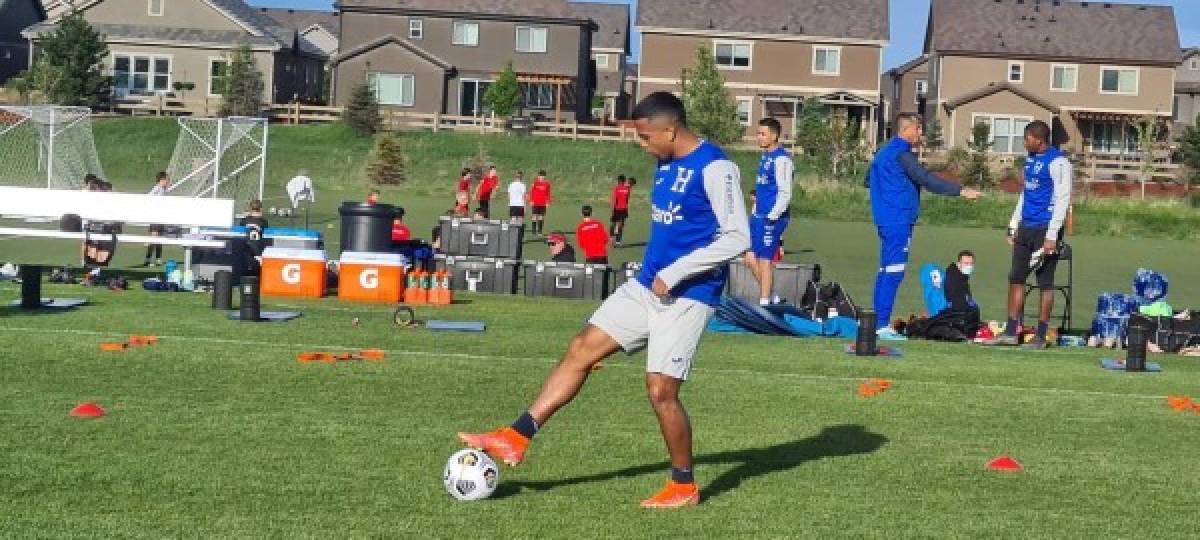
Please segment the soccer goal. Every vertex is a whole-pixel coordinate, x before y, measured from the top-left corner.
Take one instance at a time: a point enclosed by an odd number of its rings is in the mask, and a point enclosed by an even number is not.
[[[96,152],[91,123],[91,112],[87,107],[46,106],[0,106],[0,185],[20,187],[41,187],[57,189],[82,189],[85,175],[92,174],[105,178]]]
[[[245,117],[211,118],[181,117],[177,121],[181,129],[167,172],[169,176],[168,194],[180,196],[234,199],[242,209],[249,200],[262,199],[265,185],[268,132],[267,119]]]

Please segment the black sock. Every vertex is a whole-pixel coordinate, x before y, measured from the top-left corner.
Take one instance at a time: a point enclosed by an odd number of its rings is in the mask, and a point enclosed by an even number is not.
[[[1005,335],[1010,336],[1016,336],[1019,324],[1020,324],[1017,319],[1009,318],[1006,324],[1005,331]]]
[[[510,426],[520,434],[530,440],[538,431],[539,427],[535,419],[526,411]]]
[[[671,480],[678,484],[690,484],[694,483],[694,476],[692,468],[682,469],[672,467],[671,472]]]
[[[1037,332],[1036,334],[1038,338],[1045,339],[1047,335],[1048,329],[1048,322],[1044,321],[1039,321],[1037,328]]]

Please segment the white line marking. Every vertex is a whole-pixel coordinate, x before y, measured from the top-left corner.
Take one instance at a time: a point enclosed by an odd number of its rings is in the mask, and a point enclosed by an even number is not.
[[[898,383],[961,389],[980,389],[1007,392],[1024,392],[1057,395],[1072,395],[1111,398],[1124,398],[1146,400],[1163,400],[1166,396],[1158,395],[1132,394],[1057,388],[1009,386],[1005,385],[893,379]],[[160,339],[236,345],[298,349],[349,351],[371,347],[320,344],[288,343],[217,338],[198,336],[158,335]],[[384,349],[389,354],[419,357],[433,357],[444,359],[503,361],[535,361],[550,364],[556,363],[558,359],[541,357],[520,357],[416,350]],[[694,371],[725,375],[761,376],[811,381],[838,382],[859,382],[867,377],[848,377],[760,371],[744,369],[698,368]],[[0,327],[0,331],[9,332],[101,336],[126,336],[128,332],[116,332],[70,329],[57,329],[14,327]],[[626,368],[635,366],[627,364],[606,364],[610,367]]]

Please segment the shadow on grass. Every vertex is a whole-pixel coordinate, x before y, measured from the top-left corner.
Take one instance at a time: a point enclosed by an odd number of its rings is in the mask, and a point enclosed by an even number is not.
[[[889,442],[886,436],[866,430],[862,425],[839,425],[826,428],[816,435],[767,447],[728,451],[697,456],[695,460],[697,465],[734,464],[734,468],[723,473],[701,489],[704,498],[708,499],[719,496],[741,485],[743,481],[792,469],[809,462],[830,458],[872,453]],[[501,498],[515,494],[524,489],[542,491],[560,487],[656,473],[665,475],[671,465],[665,461],[657,463],[642,465],[590,475],[551,481],[502,483],[494,497]]]

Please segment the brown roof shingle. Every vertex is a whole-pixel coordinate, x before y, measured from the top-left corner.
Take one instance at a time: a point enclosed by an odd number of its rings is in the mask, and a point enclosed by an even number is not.
[[[889,39],[889,8],[887,0],[639,0],[637,26],[720,31],[761,34],[818,36],[831,38],[885,41]]]
[[[337,37],[340,24],[340,18],[336,12],[316,10],[306,10],[282,8],[271,8],[259,7],[259,12],[273,20],[281,26],[302,32],[315,24],[320,26]]]
[[[350,8],[355,7],[461,13],[483,14],[562,19],[580,19],[564,0],[339,0],[338,6]]]
[[[569,2],[571,9],[581,18],[590,19],[597,24],[598,28],[593,35],[593,48],[600,48],[619,49],[628,51],[629,45],[630,6],[625,4],[618,4],[583,2]]]
[[[1046,57],[1146,64],[1177,64],[1180,60],[1180,45],[1173,7],[1161,6],[1056,0],[933,0],[926,52],[952,52],[1013,57]]]

